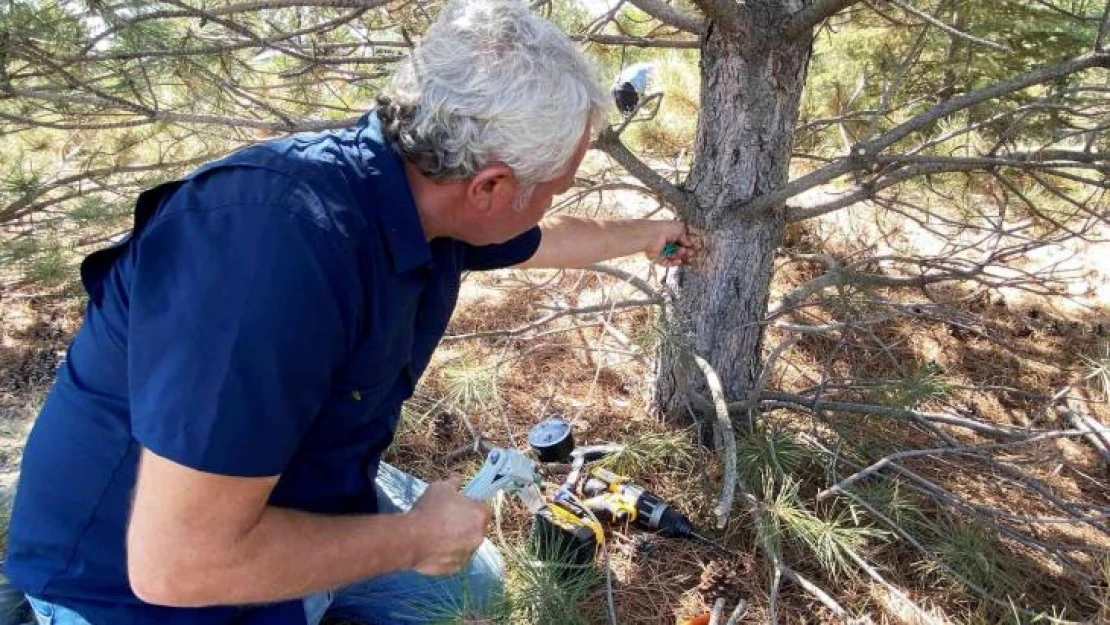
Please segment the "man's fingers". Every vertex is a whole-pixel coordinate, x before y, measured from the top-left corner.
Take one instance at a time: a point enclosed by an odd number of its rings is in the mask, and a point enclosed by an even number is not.
[[[444,481],[453,488],[457,490],[461,489],[465,480],[464,476],[458,475],[453,475]]]
[[[655,263],[667,267],[673,267],[694,262],[700,255],[703,249],[703,232],[697,228],[680,221],[665,223],[659,232],[661,239],[656,243],[658,251],[648,251],[647,253]]]

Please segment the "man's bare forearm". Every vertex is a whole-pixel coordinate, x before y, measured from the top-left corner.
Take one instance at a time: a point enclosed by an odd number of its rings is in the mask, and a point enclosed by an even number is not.
[[[254,527],[235,542],[209,545],[199,544],[177,549],[171,554],[148,553],[148,557],[173,558],[154,567],[132,572],[132,584],[139,597],[152,603],[182,607],[234,604],[264,603],[296,598],[363,579],[412,567],[415,559],[415,548],[426,536],[421,524],[409,514],[395,515],[328,516],[267,506]]]
[[[532,258],[519,266],[525,268],[580,268],[606,260],[645,252],[659,236],[660,227],[668,222],[645,220],[598,220],[568,216],[552,216],[541,223],[542,234],[540,247]]]

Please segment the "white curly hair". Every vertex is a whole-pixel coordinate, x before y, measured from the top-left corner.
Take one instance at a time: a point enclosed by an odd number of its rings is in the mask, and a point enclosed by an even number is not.
[[[536,185],[564,175],[586,128],[605,124],[609,94],[598,84],[594,68],[581,51],[558,27],[534,13],[522,0],[455,0],[446,5],[407,61],[398,68],[391,85],[378,100],[377,114],[393,147],[426,176],[435,181],[467,180],[493,161],[506,164],[515,174],[525,198]]]

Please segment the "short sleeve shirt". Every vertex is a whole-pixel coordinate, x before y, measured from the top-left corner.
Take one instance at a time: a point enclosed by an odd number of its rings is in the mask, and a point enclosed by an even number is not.
[[[295,136],[247,148],[203,167],[186,178],[144,193],[137,205],[135,230],[123,243],[87,258],[81,272],[90,297],[85,317],[29,438],[13,513],[6,570],[13,583],[29,594],[75,609],[95,625],[277,623],[297,610],[296,602],[264,607],[163,608],[144,604],[131,592],[126,573],[125,536],[130,497],[142,448],[197,470],[232,476],[280,476],[269,503],[327,515],[375,512],[373,482],[381,456],[392,440],[403,401],[411,395],[448,323],[464,271],[507,267],[527,260],[540,245],[537,227],[504,244],[480,247],[445,238],[426,241],[399,157],[384,142],[373,114],[344,130]]]

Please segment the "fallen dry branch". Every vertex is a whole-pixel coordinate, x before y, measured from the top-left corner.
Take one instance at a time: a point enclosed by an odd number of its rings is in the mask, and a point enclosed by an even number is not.
[[[811,398],[793,394],[775,391],[765,391],[760,398],[760,402],[779,402],[821,411],[827,410],[889,417],[905,420],[919,420],[966,429],[991,438],[1008,439],[1022,438],[1043,433],[1038,431],[1021,428],[993,425],[974,419],[943,413],[931,413],[877,405]],[[730,409],[742,408],[745,403],[734,405],[730,404]]]
[[[847,553],[850,559],[873,580],[882,586],[903,605],[908,607],[920,618],[919,622],[925,625],[941,625],[941,621],[937,619],[931,614],[915,602],[902,590],[882,577],[878,570],[856,553],[849,550]]]
[[[765,545],[765,549],[771,558],[773,571],[772,576],[772,581],[768,605],[769,617],[768,621],[773,625],[777,625],[779,621],[777,608],[783,574],[783,566],[777,554],[769,547]]]
[[[723,597],[716,600],[712,608],[709,625],[719,625],[724,611],[725,600]]]
[[[800,587],[823,604],[835,615],[846,621],[849,617],[848,611],[825,591],[818,586],[789,567],[783,565],[782,572],[785,577]]]
[[[747,601],[740,599],[737,604],[734,610],[727,621],[726,625],[737,625],[746,612],[748,605]]]
[[[944,447],[925,449],[906,450],[890,454],[817,494],[816,501],[822,501],[835,494],[843,492],[846,488],[888,466],[897,460],[921,456],[949,454],[976,456],[983,452],[1016,447],[1051,439],[1084,436],[1085,430],[1066,430],[1068,431],[1049,432],[1011,443],[994,443],[956,447]]]
[[[719,376],[710,364],[699,355],[693,353],[693,358],[705,376],[713,398],[716,415],[714,426],[716,437],[723,446],[721,453],[725,468],[719,500],[715,513],[717,517],[717,528],[722,529],[727,525],[737,484],[737,466],[736,441],[729,412]]]
[[[966,513],[973,519],[988,522],[1001,532],[1019,541],[1043,551],[1053,551],[1045,543],[1003,524],[1002,519],[1021,523],[1064,522],[1082,523],[1088,525],[1100,533],[1110,535],[1110,531],[1105,524],[1090,515],[1084,514],[1073,504],[1062,500],[1032,477],[1022,474],[1017,476],[1017,480],[1041,496],[1060,510],[1068,514],[1068,518],[1055,517],[1043,518],[1015,514],[986,504],[968,502],[958,495],[900,464],[890,463],[890,468],[909,480],[914,489],[943,505],[947,505]],[[862,468],[839,454],[831,452],[837,461],[853,466],[857,469]],[[995,468],[1004,468],[996,463]],[[1066,564],[1074,565],[1073,561]]]
[[[1110,464],[1110,428],[1101,425],[1091,417],[1070,406],[1057,406],[1057,412],[1071,423],[1075,428],[1083,433],[1083,437],[1096,451],[1106,464]]]
[[[925,545],[901,525],[862,497],[850,490],[846,490],[842,493],[847,496],[857,505],[861,507],[923,555],[928,556],[934,555],[934,550]],[[936,558],[935,563],[947,573],[981,598],[1008,612],[1015,610],[1024,617],[1037,617],[1037,613],[1015,606],[1012,601],[997,597],[981,585],[973,581],[947,563],[944,559]],[[810,434],[803,433],[798,439],[822,452],[839,464],[844,464],[857,469],[861,467]],[[912,477],[910,487],[927,496],[932,494],[931,489],[920,489],[919,485],[912,483]],[[955,505],[956,510],[961,510],[961,506]]]

